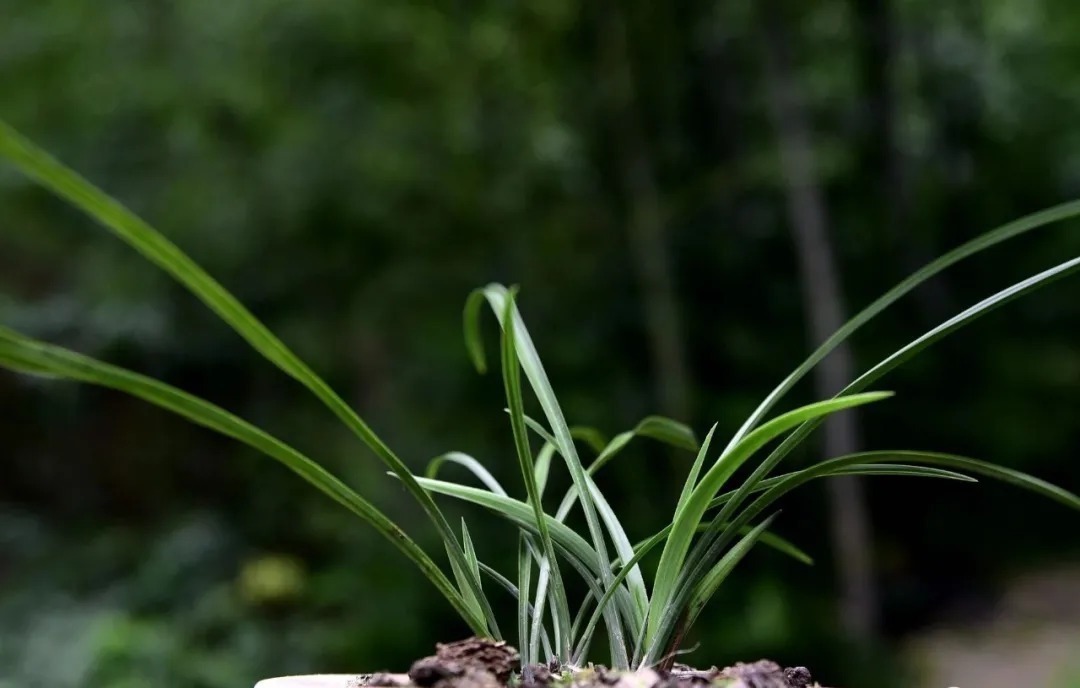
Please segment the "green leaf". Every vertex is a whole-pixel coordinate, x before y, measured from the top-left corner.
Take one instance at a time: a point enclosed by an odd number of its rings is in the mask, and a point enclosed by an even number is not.
[[[803,550],[790,541],[774,533],[766,531],[762,533],[758,536],[761,544],[769,547],[799,562],[809,566],[814,564],[813,558]],[[745,526],[738,532],[741,534],[746,534],[750,531]]]
[[[704,529],[705,535],[688,558],[669,608],[673,610],[685,610],[690,603],[691,598],[723,549],[736,535],[746,533],[747,523],[776,499],[773,499],[752,512],[744,511],[732,522],[720,522],[718,517],[706,526],[699,526],[698,531]],[[901,475],[953,479],[971,482],[972,478],[949,471],[924,467],[891,464],[869,465],[850,460],[841,460],[811,475],[807,479],[840,475]],[[679,614],[665,614],[661,619],[658,630],[648,648],[651,656],[664,652],[681,618]],[[767,491],[783,484],[802,472],[794,472],[759,482],[754,491]],[[738,491],[731,491],[713,499],[710,503],[710,509],[725,503],[736,495]],[[897,456],[895,452],[881,452],[879,457],[875,452],[862,455],[884,460]],[[670,526],[652,537],[665,537],[670,530]],[[683,632],[689,627],[683,624]],[[635,662],[638,656],[635,651]]]
[[[956,263],[991,247],[1032,230],[1075,217],[1080,215],[1080,199],[1045,209],[1010,222],[971,240],[932,261],[892,288],[853,317],[824,342],[771,392],[747,419],[730,441],[725,454],[762,421],[775,404],[824,358],[859,329],[895,302],[924,282]]]
[[[603,433],[596,429],[586,426],[571,426],[570,431],[571,435],[574,440],[585,443],[591,450],[599,454],[608,443]]]
[[[449,462],[463,466],[472,473],[491,491],[506,496],[506,492],[501,485],[483,465],[476,459],[461,452],[448,452],[432,459],[429,463],[424,475],[429,478],[436,478],[443,463]]]
[[[1055,267],[1021,281],[992,295],[944,322],[906,345],[873,367],[842,390],[837,396],[847,395],[864,389],[890,371],[929,346],[952,332],[1003,305],[1032,291],[1075,272],[1080,266],[1080,258],[1074,258]],[[759,464],[725,507],[719,518],[723,521],[740,506],[757,482],[761,480],[820,424],[821,419],[811,419],[793,432]]]
[[[858,464],[847,466],[839,466],[829,473],[815,477],[833,477],[846,475],[865,476],[887,476],[924,477],[955,480],[966,482],[978,482],[975,479],[963,474],[947,470],[902,464]],[[800,472],[795,471],[759,481],[750,493],[764,492]],[[737,495],[738,490],[732,490],[710,500],[709,510],[725,505]],[[662,539],[667,537],[673,527],[669,525],[634,546],[635,550],[654,539]],[[698,524],[697,533],[707,532],[711,524]],[[730,522],[724,522],[723,528],[730,527]],[[885,452],[892,456],[893,452]]]
[[[525,418],[526,423],[529,429],[533,430],[546,444],[556,445],[557,441],[551,433],[538,421],[526,415]],[[510,413],[510,409],[506,409],[507,413]]]
[[[773,521],[771,516],[767,521],[745,535],[739,543],[718,560],[713,555],[714,549],[710,551],[710,557],[696,557],[685,576],[681,579],[671,603],[659,612],[656,634],[645,644],[646,650],[641,661],[645,665],[651,665],[659,662],[676,650],[681,640],[692,624],[701,608],[734,566],[747,554],[759,535]],[[724,530],[725,542],[743,527],[733,525]]]
[[[661,614],[669,604],[682,574],[684,562],[692,538],[713,497],[736,470],[761,447],[785,432],[809,419],[823,417],[835,412],[888,398],[890,394],[881,392],[849,396],[808,405],[782,415],[750,433],[737,445],[718,459],[692,491],[682,510],[677,513],[658,565],[653,596],[650,604],[646,646],[652,645],[659,626]]]
[[[528,639],[530,655],[537,658],[539,652],[544,604],[549,600],[549,587],[554,588],[551,584],[555,559],[547,556],[541,556],[539,563],[539,574],[534,607],[540,612],[533,617]],[[562,648],[561,642],[569,645],[569,630],[571,626],[569,619],[569,607],[564,598],[560,603],[559,594],[552,589],[550,595],[553,609],[552,614],[556,630],[556,645]],[[565,615],[556,605],[562,603]],[[567,656],[566,651],[561,649],[562,656]]]
[[[806,565],[813,565],[814,561],[807,553],[786,539],[772,533],[766,532],[761,539],[762,543]],[[669,533],[669,529],[665,529],[634,545],[635,554],[639,552],[641,548],[646,547],[652,548],[657,542],[661,541]],[[705,532],[708,528],[708,524],[702,524],[697,529],[698,533]],[[749,533],[749,528],[743,527],[739,534]],[[728,529],[731,524],[725,523],[721,526]],[[916,470],[930,470],[918,468]],[[621,565],[621,561],[615,563]]]
[[[944,453],[902,450],[861,452],[824,461],[802,470],[791,473],[783,480],[778,482],[759,498],[762,503],[757,513],[791,490],[813,478],[838,474],[840,469],[853,470],[860,464],[868,464],[867,474],[876,462],[895,459],[914,464],[926,464],[932,466],[942,466],[955,471],[983,476],[1011,484],[1050,499],[1075,510],[1080,510],[1080,497],[1069,491],[1026,473],[980,460]],[[920,469],[916,466],[905,466],[906,474],[913,475]],[[963,479],[967,477],[947,470],[945,474]],[[918,474],[924,474],[928,469],[923,468]]]
[[[663,416],[653,415],[642,420],[633,432],[637,435],[650,438],[693,453],[698,451],[699,444],[693,430],[685,424]]]
[[[675,511],[675,520],[679,515],[684,509],[696,485],[715,431],[718,424],[714,424],[710,429],[705,438],[698,452],[694,462],[687,476],[680,494]]]
[[[696,436],[688,426],[668,418],[653,415],[645,418],[632,430],[618,434],[601,449],[597,457],[587,468],[587,474],[592,476],[625,448],[631,440],[638,436],[651,438],[678,448],[696,452],[698,447]],[[576,501],[578,496],[577,486],[571,485],[556,512],[556,519],[565,520]]]
[[[535,465],[535,477],[539,494],[542,496],[545,490],[550,471],[551,462],[555,451],[555,445],[545,443],[538,454]]]
[[[452,567],[457,580],[459,590],[476,617],[483,617],[482,605],[470,588],[467,582],[467,575],[471,574],[479,578],[479,565],[473,544],[469,535],[465,521],[462,519],[461,526],[465,560],[468,571],[461,571],[451,558]]]
[[[482,336],[480,332],[480,317],[485,298],[483,289],[475,289],[467,296],[463,314],[463,329],[466,348],[476,370],[482,374],[486,373],[487,367]]]
[[[530,607],[529,600],[531,589],[532,560],[528,552],[526,536],[524,532],[519,536],[518,557],[518,577],[520,593],[518,597],[518,629],[519,637],[518,646],[523,654],[522,660],[524,666],[537,661],[537,659],[530,651]]]
[[[862,465],[898,459],[915,464],[927,464],[995,478],[1030,490],[1080,511],[1080,498],[1070,492],[1029,475],[982,461],[941,453],[906,451],[878,451],[857,453],[823,461],[800,471],[794,472],[777,481],[738,516],[727,528],[738,528],[750,521],[787,493],[813,479],[841,474]],[[702,566],[724,547],[726,537],[711,539],[708,533],[697,547],[704,552],[691,558],[685,577],[689,580],[700,574]],[[901,474],[935,477],[947,477],[970,480],[967,476],[946,471],[944,475],[914,466],[903,466]],[[709,529],[719,532],[719,525],[715,519]]]
[[[550,461],[556,449],[556,439],[541,423],[525,414],[526,425],[532,430],[545,442],[536,461],[536,468],[537,481],[540,493],[543,494],[550,470]],[[593,428],[582,426],[575,426],[570,428],[571,437],[575,440],[584,442],[595,451],[600,452],[606,444],[602,433]],[[594,472],[594,468],[590,466],[589,471]]]
[[[778,514],[773,514],[751,530],[717,562],[700,583],[686,612],[687,616],[686,628],[690,627],[696,619],[708,601],[734,568],[750,551],[760,538],[764,536],[767,529],[775,519]]]
[[[408,557],[449,601],[456,611],[479,633],[485,628],[483,619],[477,616],[437,566],[410,537],[380,511],[311,459],[257,427],[211,403],[151,378],[51,345],[28,338],[6,328],[0,327],[0,366],[19,371],[29,369],[43,371],[58,377],[118,390],[170,411],[197,424],[239,441],[280,462],[322,492],[366,521]]]
[[[301,383],[329,409],[396,474],[436,527],[457,567],[464,567],[464,553],[452,529],[429,495],[421,489],[406,466],[344,400],[231,294],[174,244],[122,205],[25,138],[0,120],[0,155],[8,158],[18,169],[87,214],[183,285],[270,362]],[[484,605],[486,628],[473,628],[478,632],[499,637],[498,627],[492,612],[479,590],[480,580],[469,576],[469,586]]]
[[[527,642],[527,632],[529,621],[536,613],[535,608],[528,601],[528,586],[525,596],[520,595],[519,588],[508,579],[492,567],[482,562],[478,562],[481,572],[488,576],[511,595],[519,604],[519,619],[524,619],[524,630],[520,625],[521,639],[526,642],[519,642],[519,647],[525,647]],[[546,628],[542,626],[543,631],[542,642],[545,652],[548,656],[552,656],[550,636]],[[523,655],[522,660],[523,664],[532,663],[536,660]],[[531,566],[526,565],[524,569],[526,578],[531,571]],[[520,574],[523,569],[518,569]],[[524,605],[520,604],[524,599]]]
[[[601,586],[606,589],[610,584],[611,576],[607,549],[590,486],[591,482],[579,459],[569,429],[533,343],[515,306],[511,303],[507,307],[509,292],[505,287],[493,284],[484,289],[484,294],[504,329],[510,324],[518,360],[545,414],[559,453],[565,460],[573,482],[579,489],[587,526],[598,560],[596,564],[600,571]],[[612,655],[612,668],[623,668],[629,665],[621,625],[614,615],[607,624]],[[643,599],[647,599],[643,579],[630,580],[632,594],[639,611]],[[617,545],[620,539],[616,533],[611,533]],[[619,525],[617,521],[606,523],[610,527]],[[623,533],[621,539],[628,541]]]
[[[584,657],[588,650],[595,629],[601,617],[616,591],[620,589],[621,584],[626,580],[631,572],[638,568],[640,560],[650,552],[664,538],[652,538],[639,546],[631,557],[627,559],[613,579],[612,585],[600,599],[588,622],[582,630],[582,634],[575,649],[574,657]],[[635,634],[639,633],[643,625],[634,629]]]
[[[520,367],[516,349],[516,341],[514,313],[514,294],[512,290],[506,297],[502,321],[506,323],[501,339],[502,369],[505,390],[510,412],[511,424],[520,467],[535,520],[543,553],[537,592],[537,608],[542,604],[549,582],[554,593],[552,614],[555,620],[556,640],[562,657],[569,656],[571,650],[569,632],[571,625],[569,607],[551,536],[544,518],[542,502],[536,479],[536,470],[533,460],[526,427],[520,378]],[[539,645],[539,614],[534,620],[530,638],[530,654],[536,655]]]
[[[533,534],[539,534],[533,506],[519,500],[495,494],[487,490],[445,481],[425,478],[417,478],[423,488],[432,492],[463,500],[488,509],[506,518],[513,523]],[[553,542],[593,591],[599,600],[606,591],[597,586],[596,581],[602,576],[597,567],[600,560],[590,543],[568,526],[545,513],[544,518]],[[633,604],[627,589],[621,588],[615,595],[615,603],[624,617],[630,618],[629,607]]]

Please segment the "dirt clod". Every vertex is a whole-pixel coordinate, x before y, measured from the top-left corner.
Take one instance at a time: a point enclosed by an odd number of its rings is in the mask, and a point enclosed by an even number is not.
[[[409,676],[415,685],[425,688],[450,688],[449,684],[452,680],[454,688],[497,688],[505,685],[519,664],[519,653],[505,642],[472,637],[455,643],[437,644],[435,655],[416,661],[410,669]]]
[[[809,671],[806,667],[799,666],[784,669],[784,675],[790,688],[808,688],[812,685],[813,680]]]
[[[774,662],[765,660],[747,664],[741,663],[721,670],[714,666],[707,669],[697,669],[684,664],[675,664],[668,672],[645,668],[634,671],[614,671],[599,665],[575,668],[533,664],[522,667],[518,679],[512,679],[520,664],[520,655],[509,644],[474,637],[458,642],[437,645],[435,654],[414,662],[408,674],[379,674],[357,677],[359,686],[369,688],[507,688],[512,682],[519,688],[732,688],[817,688],[806,667],[783,668]]]
[[[748,688],[791,688],[784,672],[779,665],[774,662],[766,660],[762,660],[749,664],[739,663],[720,672],[719,678],[735,679],[736,683],[731,687]]]
[[[429,688],[444,679],[457,677],[464,674],[464,669],[455,662],[441,659],[437,657],[427,657],[414,662],[408,673],[409,677],[415,685],[424,688]]]
[[[521,675],[521,684],[522,688],[542,688],[550,684],[552,677],[552,671],[549,665],[536,663],[527,665],[522,668]]]

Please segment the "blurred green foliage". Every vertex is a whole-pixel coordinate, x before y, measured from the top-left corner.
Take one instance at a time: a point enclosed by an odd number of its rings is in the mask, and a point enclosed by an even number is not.
[[[151,221],[220,279],[347,397],[414,468],[449,448],[476,454],[511,486],[516,468],[498,380],[473,374],[460,341],[460,308],[469,289],[493,279],[523,284],[523,307],[568,418],[614,433],[662,410],[636,261],[626,230],[638,199],[621,184],[628,144],[610,95],[617,68],[604,48],[611,12],[623,17],[644,154],[654,174],[691,380],[689,421],[700,431],[715,419],[727,434],[808,349],[774,133],[765,112],[760,16],[737,2],[468,2],[123,0],[5,0],[0,5],[0,115]],[[0,380],[0,686],[242,686],[274,673],[402,668],[433,644],[467,632],[425,581],[378,537],[275,465],[118,394],[3,376]],[[846,300],[858,308],[938,252],[1013,217],[1080,194],[1078,10],[1062,0],[830,1],[772,5],[791,33],[796,75],[806,97]],[[6,166],[0,169],[0,319],[24,331],[166,379],[264,424],[324,461],[430,547],[437,543],[401,490],[333,420],[162,275]],[[951,450],[1000,462],[1077,489],[1080,286],[1067,280],[983,321],[886,380],[899,397],[862,417],[867,445]],[[1006,487],[869,482],[887,639],[916,627],[953,603],[976,601],[1012,568],[1077,554],[1076,527],[1051,504]],[[766,656],[810,666],[837,685],[855,683],[859,667],[837,636],[822,492],[813,489],[789,504],[777,528],[820,559],[809,573],[775,555],[759,552],[723,591],[695,634],[705,664]],[[1080,230],[1068,225],[1047,229],[960,267],[904,302],[854,342],[857,358],[870,362],[984,295],[1080,251]],[[635,535],[651,532],[677,495],[683,460],[645,445],[601,479]],[[883,5],[896,40],[888,59],[896,149],[882,152],[866,12]],[[483,558],[507,571],[513,564],[512,530],[482,517],[469,525]],[[885,177],[894,162],[902,170],[900,194]]]

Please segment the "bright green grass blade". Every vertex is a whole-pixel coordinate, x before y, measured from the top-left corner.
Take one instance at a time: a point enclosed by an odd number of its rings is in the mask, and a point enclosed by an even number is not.
[[[428,494],[421,489],[406,466],[344,400],[231,294],[174,244],[122,205],[25,138],[0,120],[0,155],[9,159],[18,169],[87,214],[187,288],[264,357],[305,386],[372,450],[402,481],[436,527],[456,565],[462,568],[465,555],[451,527]],[[494,616],[479,590],[480,581],[470,576],[470,587],[484,604],[487,627],[482,633],[500,636]]]
[[[696,436],[692,429],[683,423],[663,416],[653,415],[647,417],[640,422],[633,432],[637,435],[650,438],[692,453],[698,451],[699,445]]]
[[[762,509],[758,509],[753,512],[745,512],[732,523],[724,522],[718,528],[717,521],[698,527],[706,533],[689,558],[669,609],[685,610],[702,579],[727,545],[737,535],[746,534],[749,520],[760,513]],[[845,459],[836,461],[811,475],[804,475],[808,479],[847,475],[897,475],[949,479],[974,483],[972,477],[946,470],[899,464],[868,464]],[[662,618],[659,629],[649,650],[649,657],[662,657],[671,647],[669,640],[678,628],[681,617],[676,614],[668,614]],[[797,476],[801,473],[794,472],[759,482],[754,491],[766,491],[774,488]],[[710,508],[722,505],[735,496],[738,491],[731,491],[712,500]],[[895,456],[895,452],[866,453],[864,457],[882,461]],[[652,537],[665,537],[670,530],[670,526]],[[710,540],[709,535],[717,533],[721,536]],[[776,499],[761,505],[764,509]],[[639,656],[635,650],[635,664]]]
[[[527,427],[537,434],[546,443],[556,445],[557,441],[551,433],[538,421],[526,415],[525,419]],[[509,409],[506,409],[507,413],[511,413]]]
[[[479,374],[486,373],[487,369],[484,343],[480,330],[480,321],[485,298],[483,291],[478,289],[471,292],[466,300],[463,313],[463,330],[466,348],[470,358]]]
[[[571,638],[581,638],[581,633],[586,620],[591,617],[592,603],[596,601],[596,597],[590,594],[586,596],[578,608],[571,631]],[[591,637],[583,642],[575,643],[575,654],[570,657],[569,664],[575,666],[581,666],[588,655],[589,647],[591,643]]]
[[[479,562],[476,553],[475,548],[470,535],[464,518],[461,519],[462,540],[466,561],[474,575],[479,579]]]
[[[653,595],[650,604],[645,646],[652,647],[662,614],[669,604],[681,575],[691,540],[708,507],[709,503],[731,475],[751,456],[764,445],[790,429],[810,419],[823,417],[835,412],[888,398],[891,394],[879,392],[844,397],[808,405],[783,414],[753,431],[729,452],[723,454],[705,474],[675,518],[658,565]]]
[[[930,477],[970,482],[978,481],[966,475],[945,470],[904,464],[858,464],[856,465],[839,467],[826,477],[831,477],[848,475],[855,476],[887,476]],[[749,493],[754,493],[766,491],[786,479],[798,474],[799,470],[759,481]],[[733,500],[738,494],[738,490],[732,490],[713,499],[709,504],[710,509],[723,506]]]
[[[913,464],[926,464],[994,478],[1029,490],[1080,511],[1080,499],[1075,494],[1030,475],[982,461],[948,454],[912,451],[877,451],[858,453],[826,460],[805,469],[791,473],[776,482],[733,520],[732,526],[739,527],[753,519],[786,494],[813,479],[841,474],[857,474],[859,466],[897,459]],[[707,534],[698,547],[708,547],[708,552],[689,564],[687,576],[692,578],[696,571],[700,571],[700,561],[706,561],[723,547],[722,537],[709,545]],[[929,471],[916,465],[902,467],[895,473],[923,477],[952,477],[970,480],[967,476],[946,471],[944,476],[938,471]],[[872,473],[872,468],[865,472]]]
[[[688,474],[678,499],[675,511],[675,519],[683,511],[696,485],[715,431],[718,424],[714,424],[710,429],[702,443],[694,462]]]
[[[977,482],[977,480],[966,475],[948,470],[903,464],[886,464],[860,464],[838,467],[827,475],[817,477],[832,477],[848,475],[861,476],[891,476],[924,477],[955,480],[966,482]],[[750,493],[764,492],[799,472],[792,472],[759,481]],[[710,510],[725,505],[737,495],[738,490],[732,490],[714,498],[709,505]],[[670,524],[634,546],[635,550],[653,540],[666,538],[672,529]],[[699,524],[697,533],[707,532],[711,524]],[[724,528],[731,524],[724,521]]]
[[[846,391],[862,389],[938,340],[963,326],[1001,306],[1040,287],[1072,274],[1080,267],[1080,257],[1076,257],[1012,285],[979,302],[944,322],[908,344],[880,362],[847,386]]]
[[[551,461],[555,452],[555,445],[545,443],[538,454],[535,465],[535,477],[539,494],[543,496],[550,472]]]
[[[476,459],[461,452],[448,452],[432,459],[429,463],[424,475],[429,478],[436,478],[442,465],[447,462],[458,464],[466,468],[491,491],[506,496],[506,492],[490,472]]]
[[[526,427],[520,377],[520,367],[516,347],[516,323],[513,317],[514,309],[514,294],[512,290],[506,297],[502,320],[506,323],[501,339],[502,370],[505,390],[510,412],[512,430],[520,467],[535,520],[544,557],[542,561],[538,582],[536,606],[540,607],[547,592],[547,585],[551,584],[553,593],[553,613],[556,628],[567,630],[571,627],[570,614],[565,589],[549,531],[545,522],[541,495],[537,487],[536,473]],[[539,651],[539,614],[532,626],[529,648],[532,655]],[[564,631],[561,635],[563,644],[559,649],[563,657],[570,656],[569,634]]]
[[[570,428],[571,436],[576,440],[580,442],[584,442],[592,451],[598,454],[601,453],[608,442],[604,434],[597,429],[586,426],[574,426]]]
[[[452,568],[457,581],[459,590],[476,617],[483,617],[483,610],[479,600],[470,588],[467,582],[467,575],[472,574],[479,578],[479,565],[473,544],[469,535],[465,522],[463,518],[461,522],[462,538],[466,565],[469,571],[461,571],[451,558]]]
[[[875,474],[873,463],[897,459],[913,464],[926,464],[989,477],[1013,484],[1059,502],[1074,509],[1080,510],[1080,497],[1059,487],[1024,473],[974,459],[941,453],[910,451],[875,451],[848,455],[824,461],[802,470],[791,473],[777,481],[734,520],[732,526],[740,527],[752,520],[789,492],[813,479],[844,474]],[[922,477],[942,477],[972,481],[967,476],[949,471],[928,470],[917,465],[896,467],[892,474]],[[685,575],[688,582],[701,573],[702,566],[720,551],[729,537],[721,536],[707,547],[707,552],[689,564]],[[705,546],[705,540],[698,546]]]
[[[435,479],[417,478],[423,488],[431,492],[455,498],[483,507],[500,515],[535,535],[539,534],[535,512],[532,505],[516,499],[495,494],[488,490]],[[598,558],[590,543],[568,526],[545,514],[543,519],[553,542],[580,560],[586,565],[591,577],[599,577],[600,573],[597,566]]]
[[[587,426],[570,426],[569,431],[572,439],[586,443],[592,450],[598,453],[605,447],[607,443],[603,434],[598,429]],[[547,443],[556,444],[554,437],[540,422],[526,414],[525,419],[528,427]],[[510,409],[504,409],[508,414]]]
[[[591,476],[615,457],[636,437],[647,437],[667,444],[674,447],[694,452],[698,451],[697,438],[688,426],[668,418],[653,415],[643,419],[634,429],[618,434],[602,448],[597,457],[589,466],[586,472]],[[578,493],[576,486],[571,485],[556,512],[556,519],[565,520],[577,499]]]
[[[1080,258],[1075,258],[1050,269],[1026,279],[996,293],[932,329],[895,352],[848,385],[838,396],[860,391],[876,381],[893,369],[947,335],[1013,300],[1071,274],[1080,268]],[[724,508],[720,517],[723,521],[742,504],[750,490],[761,480],[820,424],[821,419],[812,419],[795,430],[758,465],[736,494]]]
[[[620,558],[628,560],[633,556],[633,549],[632,544],[621,525],[615,513],[600,490],[595,484],[590,476],[586,475],[592,499],[596,506],[597,511],[611,535],[615,549]],[[639,567],[635,565],[629,573],[626,579],[627,587],[633,598],[634,602],[633,615],[629,620],[630,628],[635,630],[644,624],[649,602],[644,580]],[[615,586],[612,581],[609,586]]]
[[[890,371],[937,341],[963,326],[1013,300],[1071,274],[1080,269],[1080,256],[1065,262],[1012,285],[977,303],[922,335],[880,362],[847,386],[837,397],[864,389]],[[728,502],[716,518],[717,522],[725,522],[743,502],[756,485],[785,457],[809,435],[823,420],[819,418],[808,420],[792,433],[761,462]]]
[[[678,448],[697,451],[697,438],[688,426],[668,418],[654,415],[645,418],[632,430],[618,434],[603,447],[597,457],[589,466],[586,472],[590,478],[625,447],[635,437],[640,436],[652,438]],[[602,494],[593,483],[591,488],[599,511],[615,543],[620,560],[632,555],[633,548]],[[636,629],[643,623],[648,604],[647,591],[639,567],[634,567],[628,573],[629,590],[641,592],[636,596],[637,610],[631,622],[631,628]],[[565,521],[577,499],[578,493],[576,486],[570,486],[556,512],[556,520]]]
[[[785,539],[774,534],[754,529],[744,528],[745,534],[809,566],[813,563],[812,558],[796,546]],[[574,657],[583,657],[586,653],[594,631],[604,607],[611,601],[611,592],[617,588],[612,588],[600,601],[583,630],[579,641],[576,647]],[[621,567],[614,580],[614,586],[620,585],[632,569],[663,540],[663,536],[655,536],[634,546],[635,554],[627,565]],[[579,624],[575,620],[575,628]]]
[[[417,478],[422,487],[432,492],[469,502],[493,511],[534,535],[539,534],[532,505],[515,499],[498,495],[487,490],[445,481],[425,478]],[[597,567],[598,558],[590,543],[568,526],[545,513],[544,518],[553,542],[558,550],[562,552],[590,587],[597,598],[601,598],[606,591],[598,587],[596,581],[602,577]],[[615,604],[623,618],[632,619],[631,607],[633,603],[628,591],[623,586],[615,595]]]
[[[425,475],[429,478],[436,478],[442,465],[447,462],[459,464],[469,470],[493,493],[503,496],[507,496],[505,489],[477,459],[460,452],[449,452],[435,458],[429,463]],[[542,569],[538,590],[538,597],[536,605],[540,612],[538,616],[533,612],[534,628],[532,635],[539,642],[546,639],[546,630],[541,627],[544,592],[549,590],[546,559],[541,565]],[[528,644],[526,635],[522,635],[521,648],[532,656],[536,656],[536,646]],[[466,600],[470,600],[470,591],[463,585],[461,575],[455,570],[459,587]],[[562,637],[563,629],[556,625],[556,645]],[[526,531],[522,534],[535,550],[535,545]],[[526,565],[525,574],[531,574],[531,565]],[[468,559],[470,543],[465,547],[465,554]],[[542,470],[538,464],[535,472],[539,475]],[[537,561],[541,560],[541,555],[536,554]],[[549,591],[550,596],[555,596],[554,591]],[[552,445],[544,445],[554,451]],[[548,462],[552,452],[548,451]],[[552,606],[556,601],[552,600]]]
[[[1023,217],[1003,225],[959,246],[927,264],[891,289],[853,317],[825,341],[766,397],[733,436],[725,452],[731,449],[748,433],[759,424],[778,401],[801,379],[832,351],[860,328],[896,301],[930,278],[956,263],[1002,242],[1032,230],[1072,218],[1080,214],[1080,199],[1058,205]]]
[[[765,503],[758,512],[789,491],[813,478],[837,474],[838,469],[853,468],[853,464],[868,464],[872,466],[875,462],[896,459],[913,464],[926,464],[930,466],[942,466],[948,469],[987,477],[1022,488],[1076,510],[1080,510],[1080,497],[1069,491],[1027,473],[966,457],[942,453],[900,450],[902,451],[886,451],[864,452],[828,460],[789,475],[785,480],[775,485],[760,498]],[[766,503],[765,498],[772,491],[775,496]]]
[[[523,654],[522,660],[523,666],[537,661],[536,657],[531,655],[529,648],[530,606],[529,601],[531,590],[532,559],[529,554],[524,532],[519,536],[518,557],[518,626],[518,646]]]
[[[613,584],[599,601],[588,622],[582,630],[582,634],[575,649],[574,657],[582,657],[586,654],[596,627],[607,606],[616,590],[619,590],[621,585],[631,572],[639,567],[639,561],[661,542],[663,538],[652,538],[639,546],[634,553],[620,569],[613,579]],[[635,634],[640,631],[640,626],[634,629]]]
[[[545,603],[549,600],[549,588],[551,582],[553,569],[552,564],[554,560],[547,557],[542,557],[539,563],[539,573],[534,605],[539,613],[534,615],[528,638],[530,654],[534,657],[538,656],[542,629],[542,621]],[[568,633],[560,632],[562,628],[570,628],[569,620],[564,623],[562,619],[563,615],[556,606],[552,611],[552,615],[556,628],[560,630],[557,634],[557,644],[563,637],[569,639]],[[552,598],[552,606],[559,604],[558,595],[550,592]],[[565,604],[566,615],[568,619],[569,613],[569,605]],[[566,656],[565,650],[560,650]]]
[[[769,531],[765,531],[758,536],[758,542],[805,565],[810,566],[814,564],[813,558],[803,550],[789,540]],[[745,535],[749,532],[745,527],[738,532]]]
[[[752,529],[722,557],[703,579],[691,600],[690,606],[686,612],[687,616],[686,629],[692,625],[708,601],[735,567],[750,551],[775,519],[778,514],[773,514]]]
[[[481,571],[505,590],[519,603],[523,599],[519,592],[519,588],[494,568],[481,561],[479,565]],[[535,613],[534,607],[528,603],[528,598],[526,593],[524,609],[519,611],[524,619],[530,619]],[[549,634],[545,626],[543,630],[542,644],[546,653],[551,654],[551,643]],[[536,662],[523,653],[521,663],[526,664]],[[526,570],[532,568],[527,566]]]
[[[813,565],[814,561],[810,555],[783,537],[767,532],[761,536],[760,542],[764,545],[768,546],[806,565]],[[652,548],[666,536],[669,530],[663,530],[658,533],[634,545],[635,555],[644,547]],[[702,524],[698,529],[699,533],[707,531],[709,524]],[[738,534],[746,534],[750,529],[745,527]],[[731,524],[723,524],[726,529]],[[620,567],[622,562],[616,562]]]
[[[903,458],[903,452],[868,452],[821,463],[814,467],[776,477],[759,483],[757,491],[772,490],[782,485],[789,485],[789,490],[812,479],[845,475],[860,476],[890,476],[946,479],[964,482],[977,482],[977,480],[963,473],[938,468],[906,464],[859,463],[863,457],[876,461],[883,461],[890,458]],[[733,522],[722,521],[718,515],[708,524],[704,524],[697,529],[704,534],[688,559],[687,570],[700,573],[704,570],[696,566],[700,559],[706,564],[717,555],[727,541],[716,544],[717,540],[731,539],[731,533],[743,533],[747,522],[763,510],[759,509],[752,513],[745,514]],[[712,500],[710,508],[722,504],[737,492],[733,491]],[[780,492],[773,500],[784,494]]]
[[[536,477],[539,493],[543,496],[550,471],[550,464],[556,449],[554,437],[537,421],[525,415],[527,426],[545,441],[536,459]],[[600,452],[606,444],[603,434],[593,428],[582,426],[570,427],[571,436],[574,440],[584,442],[595,451]]]
[[[369,523],[412,561],[447,599],[477,633],[485,629],[483,617],[477,617],[434,562],[397,526],[380,511],[311,459],[262,430],[215,405],[151,378],[51,345],[28,338],[6,328],[0,327],[0,366],[18,371],[41,370],[58,377],[111,388],[131,395],[175,413],[197,424],[244,443],[277,460],[325,494]]]
[[[599,559],[596,563],[600,570],[601,584],[605,589],[610,585],[611,576],[605,540],[593,495],[589,488],[590,481],[579,459],[569,429],[533,343],[517,309],[512,303],[507,309],[508,291],[504,286],[491,284],[482,291],[504,330],[509,323],[504,322],[504,314],[509,313],[517,357],[544,412],[555,440],[556,447],[565,460],[573,482],[579,488],[585,518],[592,543]],[[629,666],[621,624],[613,616],[607,625],[612,653],[612,668],[622,668]],[[642,588],[632,591],[636,604],[648,596]]]
[[[738,544],[712,565],[706,565],[705,561],[699,560],[694,564],[692,574],[683,577],[670,605],[659,611],[658,633],[644,645],[646,649],[640,663],[644,666],[653,666],[672,656],[700,609],[726,576],[749,551],[758,536],[773,521],[772,516],[740,540]],[[725,534],[730,535],[734,532],[729,529]]]

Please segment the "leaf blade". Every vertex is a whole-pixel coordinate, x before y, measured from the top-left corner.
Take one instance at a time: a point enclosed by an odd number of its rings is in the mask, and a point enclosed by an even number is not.
[[[679,581],[691,540],[713,497],[735,470],[762,446],[784,432],[801,424],[810,418],[822,418],[832,413],[888,398],[889,394],[879,392],[837,398],[804,406],[779,416],[748,434],[733,450],[723,453],[692,491],[682,510],[677,513],[658,565],[650,607],[645,643],[647,647],[652,645],[659,629],[661,614],[673,597]]]
[[[474,616],[464,600],[438,567],[414,541],[380,511],[311,459],[256,426],[207,401],[149,377],[52,345],[26,337],[0,326],[0,366],[18,370],[27,366],[46,371],[61,378],[115,389],[170,411],[194,423],[239,441],[278,461],[325,494],[365,520],[414,562],[459,613],[475,628],[483,628],[483,621]]]
[[[464,568],[465,562],[462,547],[449,523],[426,492],[416,483],[412,473],[356,412],[325,382],[228,291],[172,242],[121,204],[55,158],[39,148],[0,119],[0,154],[8,159],[23,173],[85,213],[185,287],[262,356],[306,387],[387,466],[395,472],[435,526],[456,566]],[[469,575],[469,585],[485,607],[486,631],[499,638],[498,627],[493,612],[479,590],[480,580]]]

